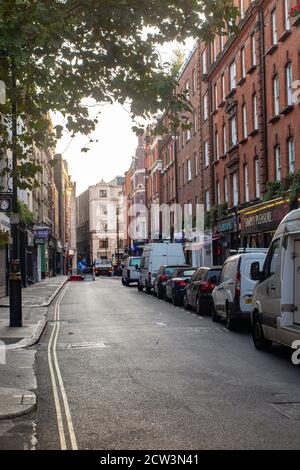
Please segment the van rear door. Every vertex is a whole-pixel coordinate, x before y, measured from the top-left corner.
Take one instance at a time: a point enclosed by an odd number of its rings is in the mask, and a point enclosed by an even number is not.
[[[300,283],[300,240],[295,240],[294,245],[295,243],[294,250],[294,304],[295,308],[294,313],[294,324],[300,325],[300,287],[299,289]]]

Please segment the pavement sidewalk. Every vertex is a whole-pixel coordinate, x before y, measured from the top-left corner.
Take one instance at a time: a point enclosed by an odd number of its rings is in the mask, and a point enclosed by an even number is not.
[[[9,327],[9,298],[4,298],[0,299],[0,408],[0,445],[1,443],[1,423],[9,418],[13,418],[29,412],[35,409],[36,405],[34,391],[37,387],[34,366],[36,349],[24,349],[29,346],[32,346],[37,343],[46,325],[48,308],[54,298],[67,281],[67,276],[58,276],[53,278],[47,279],[22,290],[23,318],[23,327]]]
[[[67,280],[67,276],[57,276],[37,283],[22,290],[23,320],[23,327],[9,327],[9,297],[0,298],[0,340],[10,343],[15,339],[22,342],[21,347],[29,346],[38,341],[40,335],[45,327],[46,321],[47,308]]]

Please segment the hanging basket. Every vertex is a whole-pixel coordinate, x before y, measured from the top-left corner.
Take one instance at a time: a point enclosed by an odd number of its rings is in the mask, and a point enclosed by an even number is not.
[[[8,244],[9,242],[9,232],[1,230],[0,231],[0,247],[2,247]]]
[[[296,17],[299,15],[300,15],[300,4],[296,5],[295,7],[291,8],[290,12],[289,13],[290,16],[295,18]]]

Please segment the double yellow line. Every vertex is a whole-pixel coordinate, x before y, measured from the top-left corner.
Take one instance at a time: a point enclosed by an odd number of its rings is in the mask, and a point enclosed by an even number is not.
[[[64,422],[60,400],[60,395],[62,401],[64,412],[65,420],[67,424],[72,450],[78,450],[76,438],[66,392],[64,386],[58,362],[56,350],[57,342],[60,326],[60,304],[69,286],[69,282],[59,296],[55,304],[54,321],[54,325],[48,345],[48,361],[52,385],[55,406],[59,437],[60,439],[61,450],[67,450],[66,433],[64,426]]]

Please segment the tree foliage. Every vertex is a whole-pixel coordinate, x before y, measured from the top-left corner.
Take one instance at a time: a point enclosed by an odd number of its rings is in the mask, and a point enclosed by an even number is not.
[[[162,64],[155,45],[175,40],[181,41],[190,36],[207,41],[217,32],[232,29],[237,12],[231,0],[179,0],[173,1],[154,0],[0,0],[0,79],[6,83],[7,102],[0,106],[1,120],[0,129],[1,135],[0,150],[6,157],[11,148],[10,131],[10,113],[12,99],[16,98],[18,118],[20,126],[17,145],[18,158],[21,163],[17,169],[21,186],[35,185],[34,174],[40,169],[34,160],[32,141],[38,147],[53,146],[63,131],[61,125],[52,130],[48,119],[50,111],[63,113],[66,128],[73,136],[77,133],[88,134],[95,129],[98,118],[90,119],[88,106],[83,102],[84,98],[90,97],[98,103],[130,102],[132,115],[146,117],[165,107],[172,97],[174,78],[166,65]],[[12,69],[16,75],[17,89],[15,95],[12,85]],[[8,165],[6,172],[11,172]]]

